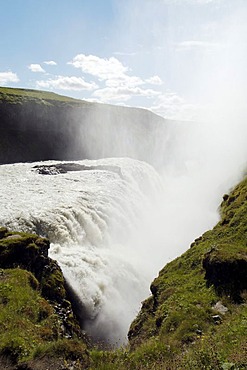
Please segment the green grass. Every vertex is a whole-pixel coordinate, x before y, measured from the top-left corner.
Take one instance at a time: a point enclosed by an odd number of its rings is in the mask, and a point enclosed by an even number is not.
[[[13,365],[31,361],[37,362],[41,361],[45,358],[51,360],[55,367],[58,360],[65,365],[64,369],[70,369],[69,364],[66,368],[66,362],[78,362],[78,366],[74,369],[83,369],[88,367],[88,353],[84,339],[79,340],[75,337],[72,339],[67,339],[63,337],[61,322],[52,305],[41,296],[38,282],[32,274],[28,271],[16,268],[17,269],[0,269],[0,357],[7,357]]]
[[[78,339],[60,339],[51,343],[45,343],[41,344],[35,349],[33,357],[34,359],[38,359],[44,356],[53,357],[58,357],[62,356],[66,361],[67,359],[74,360],[83,360],[88,362],[88,351],[85,343]]]
[[[57,320],[52,307],[40,294],[38,289],[39,283],[30,272],[16,268],[12,269],[0,270],[0,354],[10,357],[13,362],[16,363],[29,358],[36,347],[43,343],[53,341],[57,339],[59,335],[59,329]]]
[[[52,105],[58,103],[64,104],[64,103],[68,104],[77,105],[90,105],[94,104],[84,101],[57,94],[50,92],[42,91],[38,90],[14,88],[4,87],[0,87],[0,105],[2,101],[14,104],[22,104],[28,102],[34,101],[39,104]]]

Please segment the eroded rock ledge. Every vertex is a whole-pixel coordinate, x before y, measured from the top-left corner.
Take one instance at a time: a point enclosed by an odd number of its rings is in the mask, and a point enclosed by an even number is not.
[[[93,165],[89,166],[78,163],[69,162],[71,163],[60,163],[48,165],[37,165],[33,167],[37,173],[44,175],[55,175],[64,174],[71,171],[91,171],[95,170],[104,171],[108,171],[113,172],[117,174],[121,177],[122,177],[121,169],[119,166],[115,165]]]
[[[49,240],[34,234],[30,234],[18,232],[12,232],[3,227],[0,230],[0,268],[5,269],[10,269],[17,268],[30,271],[38,281],[41,294],[44,298],[50,301],[61,319],[63,327],[64,336],[68,337],[72,337],[74,333],[79,334],[80,330],[77,321],[73,315],[71,304],[67,299],[66,284],[61,270],[57,262],[48,257],[48,252],[50,245]]]
[[[89,359],[88,350],[88,339],[80,328],[77,319],[74,315],[66,284],[61,270],[56,261],[48,257],[49,243],[48,239],[42,238],[37,235],[10,231],[4,227],[0,227],[0,368],[7,370],[23,370],[70,369],[79,370],[88,368]]]

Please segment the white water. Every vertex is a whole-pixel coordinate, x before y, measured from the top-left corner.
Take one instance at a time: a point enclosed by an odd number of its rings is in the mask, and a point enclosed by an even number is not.
[[[147,231],[152,224],[151,220],[157,207],[157,200],[162,188],[158,175],[152,167],[143,162],[120,158],[94,161],[80,161],[76,163],[92,166],[90,170],[54,175],[40,175],[33,167],[39,163],[4,165],[0,166],[0,206],[1,210],[0,223],[14,230],[32,231],[48,237],[52,243],[49,255],[58,261],[67,280],[83,303],[87,320],[85,329],[96,338],[107,340],[111,343],[124,343],[130,322],[136,316],[142,300],[147,297],[149,285],[152,279],[150,264],[152,257],[150,250],[154,247],[145,248]],[[93,169],[95,165],[109,165],[117,171]],[[57,162],[40,162],[43,165]]]

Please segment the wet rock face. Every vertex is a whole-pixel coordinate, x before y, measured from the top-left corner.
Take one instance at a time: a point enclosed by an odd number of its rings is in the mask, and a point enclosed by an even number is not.
[[[235,260],[229,260],[223,261],[216,258],[215,251],[213,254],[209,253],[206,255],[203,261],[203,266],[206,272],[205,277],[209,285],[213,285],[221,296],[223,294],[230,295],[233,300],[237,302],[242,301],[240,296],[243,291],[247,289],[247,259],[243,257],[244,258],[238,258],[236,256]]]
[[[43,91],[44,99],[29,98],[24,101],[17,94],[13,96],[13,102],[7,101],[0,95],[0,163],[7,163],[48,160],[65,160],[94,159],[109,157],[121,157],[126,156],[146,161],[150,163],[158,160],[163,162],[164,158],[161,151],[164,146],[162,142],[167,133],[167,126],[164,119],[146,110],[82,102],[63,101],[46,99]],[[162,135],[157,135],[157,131],[161,131]],[[158,144],[158,137],[163,137]]]
[[[32,168],[38,173],[42,175],[55,175],[64,174],[71,171],[91,171],[95,170],[104,171],[108,171],[116,173],[121,177],[122,177],[121,169],[119,166],[115,165],[95,165],[89,166],[77,163],[76,163],[70,162],[72,163],[61,163],[50,165],[37,165]]]

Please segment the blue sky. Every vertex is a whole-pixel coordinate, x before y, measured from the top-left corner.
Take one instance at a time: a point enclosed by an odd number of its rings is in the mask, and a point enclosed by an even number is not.
[[[246,26],[247,0],[241,0],[51,0],[0,0],[0,85],[46,90],[77,98],[114,104],[145,107],[168,118],[176,118],[191,119],[196,118],[203,105],[228,89],[237,89],[246,82],[245,67],[247,52],[247,33]]]

